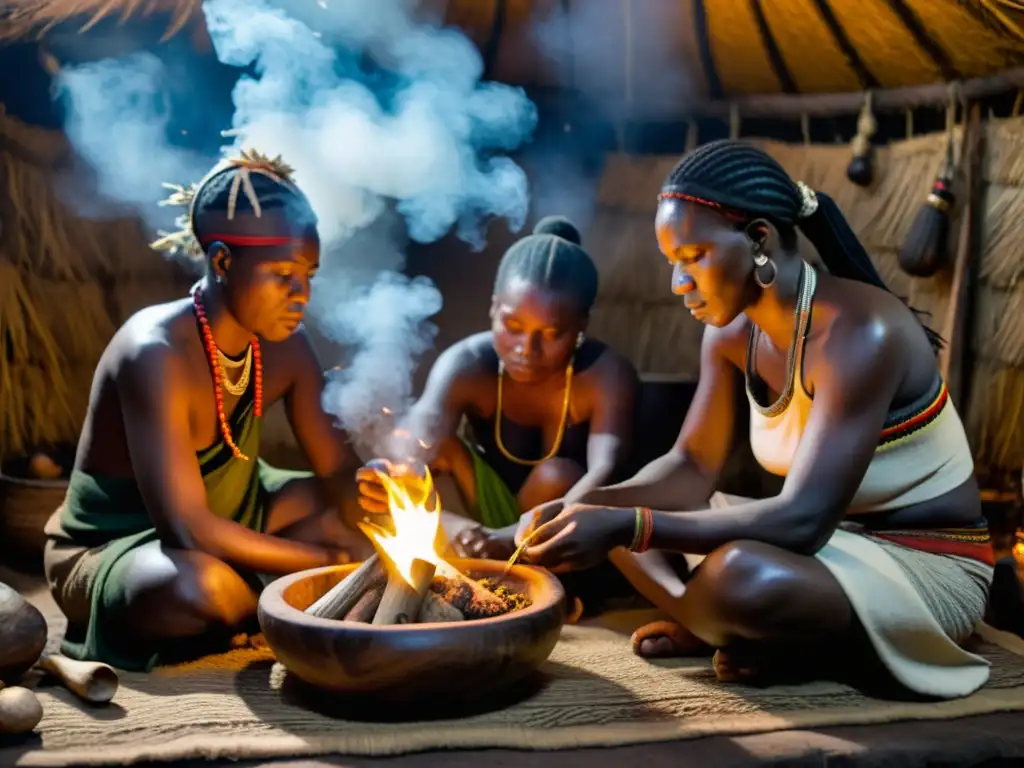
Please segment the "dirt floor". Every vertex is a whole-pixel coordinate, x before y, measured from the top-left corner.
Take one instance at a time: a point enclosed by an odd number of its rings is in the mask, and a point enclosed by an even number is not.
[[[229,765],[241,768],[481,768],[501,768],[525,766],[532,768],[616,768],[630,764],[653,768],[688,766],[731,768],[742,766],[861,766],[907,768],[922,766],[1004,766],[1024,764],[1024,730],[1020,713],[1008,713],[949,721],[829,728],[810,731],[788,731],[741,737],[716,737],[639,746],[550,752],[533,752],[501,750],[430,753],[392,758],[348,758],[340,756],[316,760],[282,760],[270,762],[178,763],[189,768]]]
[[[265,761],[198,761],[175,764],[192,768],[227,765],[245,768],[455,768],[519,766],[534,768],[609,768],[629,763],[655,768],[660,766],[703,765],[719,767],[768,765],[789,766],[927,766],[987,766],[1024,764],[1024,719],[1018,712],[932,722],[909,722],[872,726],[826,728],[804,731],[789,731],[734,737],[713,737],[628,747],[547,752],[496,750],[427,753],[391,758],[352,758],[334,756],[313,760],[308,759]],[[37,586],[42,577],[13,572],[0,566],[0,580],[22,590]]]

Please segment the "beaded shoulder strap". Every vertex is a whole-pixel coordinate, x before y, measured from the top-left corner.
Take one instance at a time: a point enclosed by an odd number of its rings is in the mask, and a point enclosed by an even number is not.
[[[815,270],[803,261],[795,313],[796,320],[792,342],[787,354],[787,370],[785,386],[778,399],[768,406],[761,405],[752,389],[751,382],[756,375],[755,365],[756,349],[760,331],[756,325],[752,327],[749,335],[745,369],[745,382],[748,399],[754,408],[763,416],[769,418],[779,415],[788,407],[793,395],[795,377],[803,356],[802,352],[809,324],[817,276]]]

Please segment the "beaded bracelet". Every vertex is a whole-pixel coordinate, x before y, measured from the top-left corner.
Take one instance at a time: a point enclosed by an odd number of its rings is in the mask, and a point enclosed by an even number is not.
[[[648,549],[653,531],[653,514],[649,507],[635,507],[636,513],[634,535],[628,550],[637,553],[642,553]]]
[[[643,533],[643,516],[641,507],[635,507],[635,523],[633,536],[628,548],[631,551],[635,551],[642,541]]]

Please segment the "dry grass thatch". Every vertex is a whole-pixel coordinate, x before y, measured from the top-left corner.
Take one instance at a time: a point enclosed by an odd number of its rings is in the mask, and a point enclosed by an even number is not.
[[[791,84],[798,93],[853,93],[868,87],[883,89],[994,75],[1024,62],[1024,11],[1019,0],[905,0],[899,4],[858,0],[828,0],[828,16],[811,2],[750,3],[746,0],[704,0],[698,6],[691,0],[590,0],[570,4],[567,0],[419,0],[408,5],[463,31],[488,56],[495,52],[488,66],[494,79],[519,85],[577,88],[600,99],[630,104],[633,109],[679,110],[679,104],[720,94],[784,93]],[[163,26],[164,38],[177,34],[189,35],[200,48],[211,44],[199,0],[0,0],[0,39],[32,39],[54,26],[86,29],[105,19],[110,24],[133,20]],[[786,73],[778,71],[768,40],[778,51]],[[940,57],[922,47],[922,38],[939,48]]]
[[[972,348],[975,358],[970,400],[964,417],[979,466],[1013,470],[1024,464],[1024,323],[1024,175],[1024,118],[991,121],[986,125],[985,220]],[[686,313],[667,305],[669,271],[654,239],[653,222],[656,194],[678,157],[613,155],[608,158],[598,193],[598,211],[585,239],[601,270],[601,289],[591,326],[592,332],[621,348],[645,373],[697,376],[702,327]],[[916,308],[931,314],[931,325],[941,331],[950,299],[950,275],[941,274],[929,279],[914,279],[900,270],[896,256],[914,216],[942,165],[947,136],[936,134],[917,137],[878,149],[876,181],[870,190],[854,186],[845,176],[851,153],[846,146],[788,144],[754,140],[780,162],[795,177],[833,196],[867,247],[890,287]],[[955,209],[950,242],[956,243],[960,208]]]
[[[172,265],[148,249],[146,234],[139,220],[129,217],[92,219],[76,215],[59,193],[82,180],[69,170],[73,166],[64,135],[27,126],[0,112],[0,418],[0,461],[41,444],[76,442],[86,408],[94,367],[117,326],[135,310],[156,300],[180,296],[186,284]]]

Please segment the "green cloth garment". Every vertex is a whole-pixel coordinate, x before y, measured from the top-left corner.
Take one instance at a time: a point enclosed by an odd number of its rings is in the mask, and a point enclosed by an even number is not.
[[[81,639],[66,638],[60,650],[70,658],[101,661],[128,671],[150,671],[158,661],[158,654],[140,642],[132,651],[115,650],[109,635],[109,619],[127,604],[124,555],[136,548],[158,539],[135,479],[105,477],[74,471],[71,477],[60,520],[64,533],[76,543],[89,548],[103,547],[92,575],[90,618]],[[212,446],[196,453],[210,509],[217,516],[235,521],[255,531],[264,531],[269,496],[291,479],[310,474],[276,469],[256,458],[249,461],[235,458],[229,446],[220,437]],[[228,421],[237,445],[245,456],[256,457],[260,442],[261,420],[255,416],[251,386],[242,397]]]
[[[477,495],[477,520],[486,527],[492,529],[503,528],[517,523],[521,514],[517,498],[491,465],[486,461],[469,441],[463,439],[464,444],[472,457]]]

